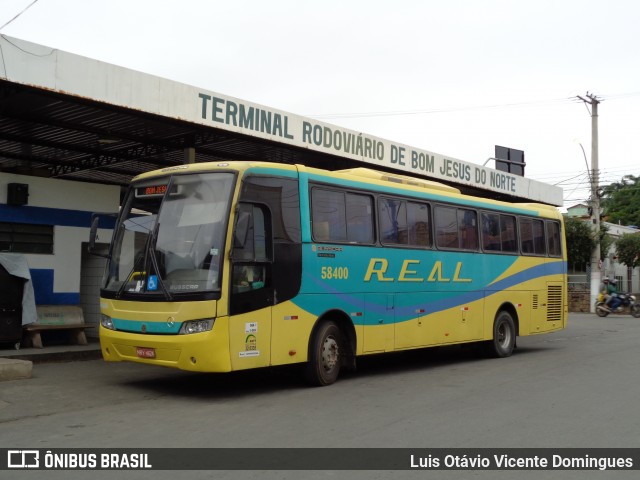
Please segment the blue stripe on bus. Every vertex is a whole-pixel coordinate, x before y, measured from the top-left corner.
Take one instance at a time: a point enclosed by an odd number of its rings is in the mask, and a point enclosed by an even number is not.
[[[566,262],[560,260],[525,269],[497,282],[489,284],[482,288],[463,292],[442,291],[422,292],[437,296],[438,300],[402,306],[394,308],[395,322],[398,323],[411,320],[426,315],[443,311],[489,297],[497,292],[516,286],[520,284],[540,277],[566,273]],[[385,300],[381,303],[362,301],[363,294],[352,294],[344,293],[330,286],[326,281],[305,274],[305,278],[320,288],[324,293],[332,295],[340,300],[343,309],[348,312],[354,308],[363,308],[367,312],[366,316],[354,317],[354,324],[371,325],[379,323],[373,316],[388,316],[389,312],[384,293],[377,295],[378,300]],[[301,308],[317,316],[321,315],[325,309],[326,301],[314,302],[319,296],[311,294],[307,296],[303,295],[293,301]],[[425,310],[420,315],[416,315],[416,310]],[[394,294],[391,290],[388,294]],[[405,291],[405,295],[410,293]]]
[[[446,310],[488,297],[495,293],[515,286],[528,281],[544,276],[564,273],[566,269],[563,262],[560,261],[549,264],[539,265],[519,272],[489,286],[483,290],[474,291],[462,293],[450,298],[445,298],[428,304],[428,308],[425,314],[434,313]],[[413,306],[395,311],[402,317],[414,312],[417,307]]]

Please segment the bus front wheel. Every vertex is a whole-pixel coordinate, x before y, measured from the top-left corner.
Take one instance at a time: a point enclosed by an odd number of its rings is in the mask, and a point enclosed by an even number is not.
[[[492,357],[501,358],[510,356],[513,352],[516,340],[516,332],[514,320],[509,312],[505,311],[500,311],[496,317],[493,329],[493,340],[486,342],[486,352]]]
[[[319,326],[312,338],[310,346],[309,359],[306,368],[306,379],[311,385],[318,386],[324,386],[332,384],[337,380],[341,367],[343,351],[342,335],[338,326],[332,321],[324,321]]]

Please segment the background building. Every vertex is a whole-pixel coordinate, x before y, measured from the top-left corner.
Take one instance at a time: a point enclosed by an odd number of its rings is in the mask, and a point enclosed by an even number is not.
[[[119,207],[120,188],[116,186],[37,177],[0,172],[0,251],[25,255],[30,269],[37,305],[81,305],[86,322],[98,324],[99,320],[99,285],[103,273],[104,259],[88,254],[87,247],[92,212],[117,212]],[[9,194],[10,185],[20,184],[26,191],[26,204],[17,204]],[[99,230],[99,242],[109,243],[112,230]],[[86,333],[95,335],[98,329],[91,329]]]

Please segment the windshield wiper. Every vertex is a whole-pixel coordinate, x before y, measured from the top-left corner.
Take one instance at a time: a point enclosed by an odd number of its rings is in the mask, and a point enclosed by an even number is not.
[[[151,260],[152,266],[156,273],[158,284],[164,296],[168,301],[172,301],[173,297],[167,288],[162,277],[157,260],[156,255],[155,245],[159,228],[159,221],[157,221],[149,240],[149,242],[147,250],[147,254]]]
[[[155,244],[159,227],[159,222],[154,227],[153,231],[149,231],[145,244],[144,250],[144,254],[136,260],[116,294],[115,298],[119,299],[129,284],[132,276],[139,268],[141,261],[143,268],[140,270],[145,273],[147,269],[145,265],[148,258],[150,259],[153,268],[156,273],[158,284],[164,297],[169,301],[173,300],[173,297],[166,287],[162,278],[156,256]],[[148,273],[147,275],[147,283],[148,281]]]

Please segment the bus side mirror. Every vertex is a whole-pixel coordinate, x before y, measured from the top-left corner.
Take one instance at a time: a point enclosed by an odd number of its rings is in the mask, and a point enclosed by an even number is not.
[[[93,213],[92,216],[91,222],[89,239],[88,252],[93,255],[108,258],[111,256],[103,250],[96,248],[96,242],[98,238],[97,232],[99,227],[101,217],[105,216],[114,218],[118,215],[109,213],[105,214]]]

